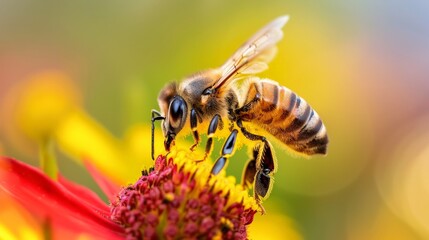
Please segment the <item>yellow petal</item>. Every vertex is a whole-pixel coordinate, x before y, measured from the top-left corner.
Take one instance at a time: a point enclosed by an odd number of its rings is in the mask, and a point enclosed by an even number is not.
[[[69,113],[74,111],[80,101],[80,97],[71,80],[63,73],[55,71],[47,71],[32,75],[29,79],[20,85],[11,93],[15,98],[15,102],[13,114],[19,129],[25,134],[32,139],[39,140],[48,136],[55,128]]]
[[[58,127],[55,132],[55,139],[62,151],[76,159],[81,160],[89,161],[112,180],[117,183],[123,185],[127,184],[133,179],[138,178],[142,164],[127,153],[124,149],[123,144],[99,124],[82,111],[78,111],[69,115]]]
[[[42,239],[42,230],[40,226],[32,215],[27,211],[23,208],[11,198],[2,190],[0,190],[0,205],[2,206],[0,212],[0,239],[5,240],[26,239],[33,240]]]

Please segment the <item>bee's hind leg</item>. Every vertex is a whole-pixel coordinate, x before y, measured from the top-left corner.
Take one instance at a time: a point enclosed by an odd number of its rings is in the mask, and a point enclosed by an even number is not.
[[[273,185],[273,175],[277,169],[277,163],[273,149],[271,145],[267,140],[259,145],[258,156],[256,160],[256,171],[254,183],[254,197],[261,209],[262,214],[266,213],[262,205],[262,199],[268,198],[271,192]]]
[[[259,141],[265,142],[267,141],[265,137],[263,136],[257,135],[249,132],[244,126],[240,118],[236,122],[238,127],[239,127],[244,136],[250,140],[256,141],[260,140]]]
[[[242,174],[242,178],[241,183],[244,189],[248,189],[251,188],[254,182],[255,177],[256,173],[256,161],[258,157],[259,151],[259,147],[257,144],[252,150],[252,155],[250,159],[247,162],[244,169]]]
[[[256,185],[255,178],[257,175],[257,169],[256,165],[257,161],[257,157],[259,152],[259,148],[257,146],[253,151],[253,156],[254,158],[248,160],[244,169],[242,176],[242,181],[241,183],[244,189],[250,189],[251,187]],[[259,191],[256,190],[256,187],[254,187],[254,197],[260,209],[262,214],[265,214],[265,210],[263,206],[262,205],[262,200],[260,196]]]
[[[272,145],[268,141],[264,136],[257,135],[249,132],[242,124],[241,120],[237,120],[237,125],[241,130],[244,136],[249,139],[255,141],[260,141],[262,142],[257,144],[252,151],[252,159],[250,159],[246,165],[242,178],[242,183],[243,187],[248,188],[253,182],[254,192],[254,197],[261,209],[262,214],[266,213],[262,205],[262,200],[268,198],[272,189],[273,183],[272,176],[277,169],[277,163],[273,149]]]

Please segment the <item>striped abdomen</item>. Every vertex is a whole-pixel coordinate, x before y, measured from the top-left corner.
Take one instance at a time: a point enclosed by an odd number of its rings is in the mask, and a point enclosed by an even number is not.
[[[255,80],[249,82],[248,92],[243,95],[244,101],[238,117],[244,121],[248,121],[265,130],[294,150],[308,155],[319,154],[326,154],[327,150],[328,139],[325,127],[318,115],[304,100],[287,88],[278,84],[279,83],[269,80]]]

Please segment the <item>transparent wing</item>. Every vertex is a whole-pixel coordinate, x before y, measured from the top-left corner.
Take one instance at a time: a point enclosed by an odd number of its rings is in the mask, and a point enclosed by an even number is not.
[[[283,37],[283,33],[281,29],[287,22],[290,17],[286,15],[278,18],[266,25],[255,34],[234,53],[220,68],[221,74],[220,78],[213,86],[214,89],[218,88],[233,81],[236,75],[241,74],[253,74],[264,71],[268,68],[268,64],[275,55],[276,51],[276,43]]]

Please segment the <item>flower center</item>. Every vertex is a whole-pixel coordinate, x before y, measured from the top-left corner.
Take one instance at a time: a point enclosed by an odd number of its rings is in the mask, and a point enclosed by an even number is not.
[[[230,178],[226,178],[221,174],[212,177],[209,168],[205,167],[205,163],[198,164],[186,157],[186,154],[180,153],[170,153],[168,159],[164,156],[160,156],[156,159],[154,168],[142,171],[142,175],[137,182],[121,190],[118,196],[118,200],[112,204],[111,213],[111,218],[124,227],[128,238],[156,239],[160,238],[175,239],[201,238],[208,239],[216,238],[227,239],[247,239],[247,225],[253,221],[253,216],[258,210],[257,204],[241,187],[236,185]]]

